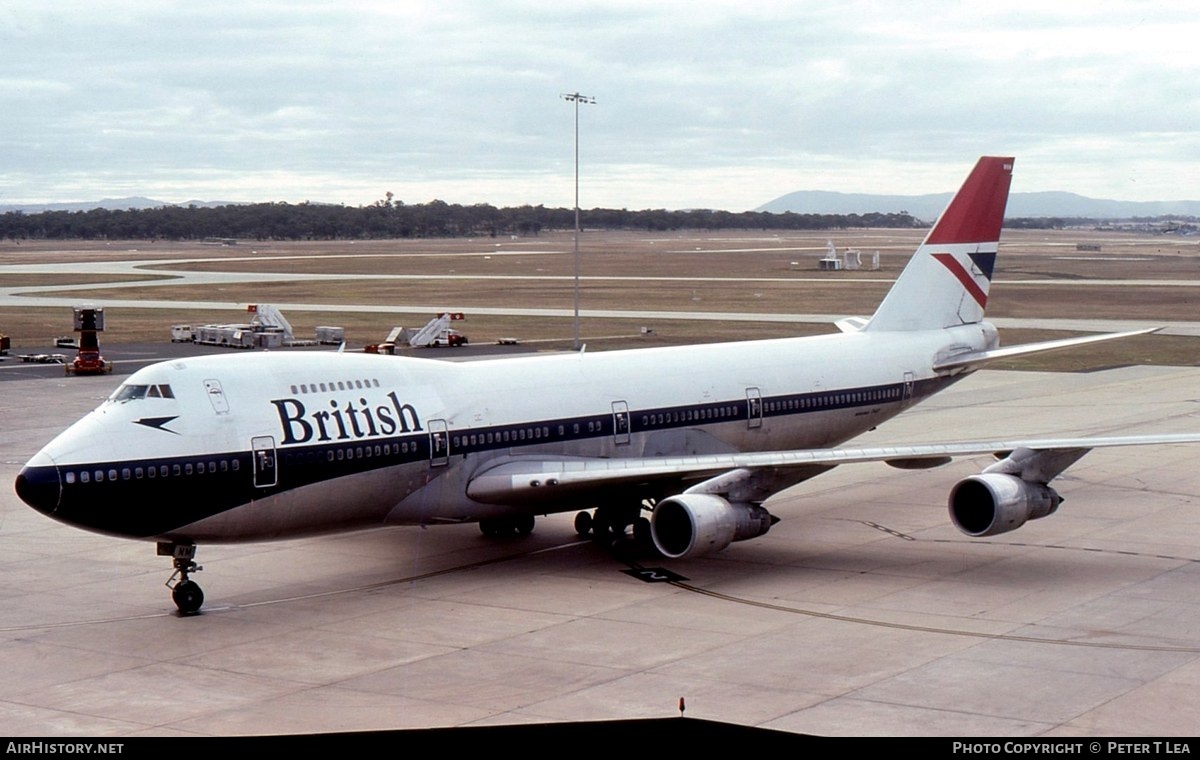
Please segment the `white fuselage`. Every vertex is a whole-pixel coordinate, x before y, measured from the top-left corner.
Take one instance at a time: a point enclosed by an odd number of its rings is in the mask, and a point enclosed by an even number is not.
[[[96,531],[141,538],[180,541],[256,540],[389,524],[430,524],[601,506],[596,503],[483,503],[467,496],[473,475],[501,461],[573,457],[612,458],[705,454],[828,447],[863,433],[954,380],[929,368],[949,355],[994,347],[995,329],[984,323],[943,330],[898,333],[865,331],[816,337],[595,353],[580,353],[459,362],[370,355],[299,352],[204,357],[159,363],[132,374],[110,399],[44,447],[22,472],[29,486],[21,496],[55,518]],[[822,471],[818,469],[764,485],[767,493]]]

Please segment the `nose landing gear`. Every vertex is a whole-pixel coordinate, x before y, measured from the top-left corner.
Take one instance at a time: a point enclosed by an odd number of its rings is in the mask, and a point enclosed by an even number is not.
[[[200,586],[189,578],[190,573],[198,572],[204,568],[194,561],[196,549],[194,544],[184,544],[169,542],[158,542],[157,547],[157,556],[169,556],[173,558],[175,571],[165,585],[171,589],[173,601],[182,615],[196,615],[204,602],[204,595]]]

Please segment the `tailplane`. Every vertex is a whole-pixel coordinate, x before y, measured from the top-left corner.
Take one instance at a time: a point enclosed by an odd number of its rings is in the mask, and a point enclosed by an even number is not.
[[[907,331],[940,329],[982,321],[992,275],[1009,190],[1014,159],[1010,157],[982,157],[915,253],[864,329],[880,331]]]

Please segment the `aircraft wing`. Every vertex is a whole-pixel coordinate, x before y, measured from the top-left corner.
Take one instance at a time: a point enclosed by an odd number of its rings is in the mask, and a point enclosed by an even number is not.
[[[962,354],[953,355],[934,363],[933,371],[954,374],[962,371],[976,369],[988,363],[998,360],[1018,357],[1031,354],[1063,349],[1157,332],[1161,327],[1117,333],[1111,333],[1068,338],[999,348]]]
[[[1122,446],[1200,443],[1200,433],[1143,436],[1090,437],[1031,440],[940,443],[704,455],[633,458],[518,458],[506,460],[476,473],[468,484],[467,495],[480,502],[507,504],[552,501],[601,487],[614,487],[667,479],[708,478],[687,492],[718,493],[745,474],[762,469],[814,468],[822,470],[845,463],[882,462],[904,469],[918,469],[945,464],[955,457],[993,455],[1002,460],[984,471],[1016,475],[1027,481],[1046,483],[1092,449]]]

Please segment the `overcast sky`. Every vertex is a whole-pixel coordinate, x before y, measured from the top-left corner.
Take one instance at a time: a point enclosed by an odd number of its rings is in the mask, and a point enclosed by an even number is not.
[[[1200,14],[1191,2],[996,2],[876,2],[542,1],[515,2],[267,0],[0,0],[0,146],[0,205],[143,195],[166,201],[202,200],[372,203],[390,191],[403,202],[573,205],[573,108],[560,94],[577,91],[597,100],[579,108],[582,207],[750,209],[796,189],[919,194],[954,190],[980,154],[1017,156],[1013,191],[1061,190],[1120,200],[1200,199]]]

